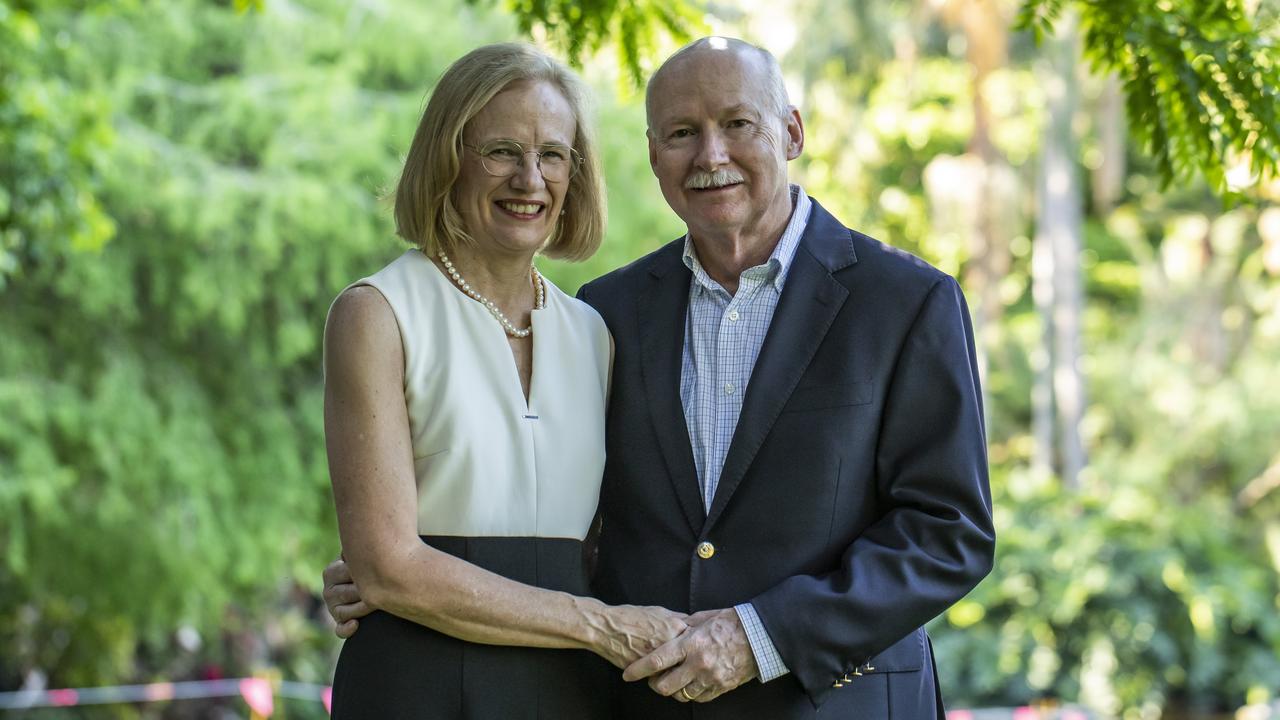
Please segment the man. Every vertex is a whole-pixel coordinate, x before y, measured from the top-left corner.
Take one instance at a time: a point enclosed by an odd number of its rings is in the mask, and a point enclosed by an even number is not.
[[[650,162],[667,202],[688,226],[688,236],[583,287],[579,296],[600,311],[616,341],[595,591],[604,602],[657,605],[692,613],[690,630],[628,667],[616,692],[616,716],[630,718],[858,718],[862,720],[914,720],[944,717],[931,648],[922,626],[970,590],[990,570],[994,546],[981,403],[968,311],[956,281],[923,262],[845,227],[787,180],[787,164],[803,151],[801,114],[788,103],[777,62],[766,52],[737,40],[706,37],[677,52],[651,78],[646,97]]]

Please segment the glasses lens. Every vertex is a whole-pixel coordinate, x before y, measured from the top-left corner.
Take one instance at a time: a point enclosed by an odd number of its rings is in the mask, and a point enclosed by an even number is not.
[[[573,164],[571,153],[571,149],[565,146],[544,146],[540,154],[540,165],[543,175],[548,181],[561,182],[569,178]]]
[[[522,156],[522,147],[512,142],[499,141],[482,146],[478,151],[486,171],[495,176],[503,177],[514,174]]]

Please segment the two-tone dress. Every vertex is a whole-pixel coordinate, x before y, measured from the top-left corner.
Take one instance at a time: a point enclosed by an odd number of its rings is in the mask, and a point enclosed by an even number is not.
[[[386,298],[398,322],[404,353],[404,389],[412,441],[419,535],[426,544],[522,583],[588,596],[583,543],[596,511],[605,456],[604,417],[609,368],[609,334],[596,311],[546,282],[545,307],[533,311],[533,363],[527,403],[505,331],[481,304],[461,293],[441,270],[418,250],[410,250],[375,274],[354,284],[374,287]],[[356,634],[345,642],[334,674],[333,717],[339,720],[354,718],[557,720],[606,717],[608,666],[591,652],[487,645],[463,641],[380,611],[363,618]]]

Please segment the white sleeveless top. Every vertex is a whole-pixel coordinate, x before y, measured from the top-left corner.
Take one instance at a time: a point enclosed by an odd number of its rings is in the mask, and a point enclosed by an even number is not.
[[[533,311],[533,364],[527,406],[505,331],[484,306],[463,294],[426,256],[416,249],[408,251],[374,275],[352,284],[373,286],[387,299],[399,326],[405,361],[405,393],[410,425],[418,499],[418,533],[424,535],[584,538],[596,511],[605,456],[604,417],[611,342],[605,324],[593,309],[546,282],[545,308]]]

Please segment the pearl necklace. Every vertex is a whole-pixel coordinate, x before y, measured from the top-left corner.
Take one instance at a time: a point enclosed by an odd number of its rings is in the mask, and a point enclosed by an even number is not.
[[[446,271],[454,282],[463,292],[483,305],[499,322],[507,334],[515,338],[526,338],[532,333],[532,326],[522,329],[516,328],[495,303],[474,290],[456,269],[450,259],[444,252],[440,251],[438,255]],[[535,287],[535,302],[534,309],[539,310],[545,308],[545,294],[543,280],[536,268],[531,265],[530,270],[532,281]]]

